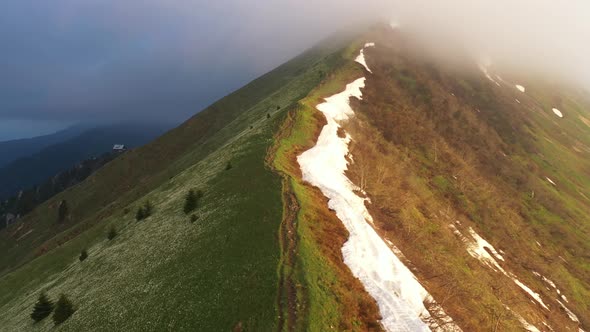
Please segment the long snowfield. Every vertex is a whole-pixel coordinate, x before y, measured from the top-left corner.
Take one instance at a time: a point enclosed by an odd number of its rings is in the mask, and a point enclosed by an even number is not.
[[[353,273],[362,283],[367,291],[377,302],[382,318],[382,324],[386,330],[399,332],[408,331],[431,331],[427,322],[431,317],[424,304],[425,300],[435,305],[438,317],[442,309],[433,302],[432,298],[409,270],[371,226],[372,218],[365,206],[366,199],[358,196],[354,191],[358,188],[346,177],[348,148],[351,137],[347,134],[343,137],[339,137],[340,122],[353,117],[354,113],[348,101],[352,97],[362,99],[362,90],[366,79],[362,77],[348,84],[345,90],[328,98],[316,108],[326,116],[327,123],[323,128],[314,147],[306,151],[298,157],[304,180],[319,188],[328,199],[329,208],[333,209],[350,234],[342,249],[344,261]],[[460,331],[453,323],[445,325],[445,330]],[[363,60],[361,64],[370,72]],[[450,317],[444,321],[452,322]]]

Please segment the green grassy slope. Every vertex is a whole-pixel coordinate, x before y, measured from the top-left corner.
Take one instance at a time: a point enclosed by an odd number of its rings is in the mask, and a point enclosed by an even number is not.
[[[54,237],[67,229],[72,233],[65,238],[69,238],[98,222],[115,210],[121,209],[177,174],[224,144],[237,133],[235,127],[227,127],[238,115],[255,106],[264,115],[268,112],[276,112],[276,106],[285,107],[306,95],[307,91],[325,75],[327,69],[316,63],[329,54],[342,43],[341,37],[323,43],[321,48],[312,49],[254,81],[237,91],[215,103],[186,122],[144,147],[127,153],[116,161],[107,165],[81,185],[75,187],[47,202],[24,218],[23,223],[0,233],[0,271],[6,271],[65,241],[63,235]],[[71,213],[65,225],[56,225],[58,201],[65,199],[69,202]],[[297,85],[286,89],[286,85],[296,81]],[[313,71],[306,73],[307,68]],[[243,126],[250,125],[242,122]]]
[[[273,329],[277,319],[277,295],[279,251],[277,234],[282,217],[281,178],[266,167],[264,160],[279,122],[291,104],[305,96],[340,59],[339,49],[342,42],[337,41],[309,51],[220,101],[150,145],[122,156],[88,179],[35,211],[27,220],[37,231],[52,225],[56,201],[66,198],[72,207],[72,218],[81,222],[58,234],[50,241],[64,244],[0,277],[0,330],[48,330],[53,326],[48,320],[34,326],[28,315],[39,292],[46,291],[54,299],[62,292],[68,294],[79,309],[59,330],[175,330],[227,331],[233,328],[261,331]],[[8,257],[3,257],[3,266],[25,261],[33,255],[32,250],[49,237],[64,229],[50,229],[19,243],[9,242]],[[182,212],[183,196],[191,188],[201,189],[205,194],[196,213],[200,218],[193,224]],[[135,222],[134,215],[136,208],[149,199],[155,206],[155,213],[144,221]],[[110,225],[119,229],[119,235],[110,242],[105,238]],[[76,258],[83,248],[88,248],[89,256],[83,263]],[[81,234],[68,241],[63,240],[78,232]],[[233,167],[228,170],[224,168],[229,161]]]

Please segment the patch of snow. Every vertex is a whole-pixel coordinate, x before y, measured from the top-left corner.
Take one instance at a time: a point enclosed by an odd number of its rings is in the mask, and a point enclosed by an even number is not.
[[[540,278],[546,283],[550,285],[553,289],[557,290],[558,293],[560,293],[559,289],[557,289],[556,284],[551,280],[547,278],[539,273],[535,271],[531,272],[536,276]],[[538,245],[538,242],[537,243]]]
[[[540,247],[542,247],[540,243],[537,241],[536,240],[536,244]]]
[[[472,238],[473,239],[469,239],[462,234],[453,224],[448,225],[452,230],[455,235],[456,235],[466,244],[468,253],[473,257],[479,260],[490,267],[494,270],[502,273],[507,275],[507,273],[499,264],[494,257],[503,261],[505,259],[496,251],[494,247],[482,238],[470,227],[469,232]],[[491,252],[494,256],[489,253]]]
[[[557,288],[555,283],[551,280],[543,276],[542,275],[542,280],[549,284],[551,286],[555,289],[559,291]]]
[[[522,316],[517,313],[513,311],[509,308],[510,307],[504,306],[513,313],[517,318],[526,331],[533,332],[540,332],[540,330],[536,327],[525,320]]]
[[[461,233],[455,226],[456,225],[450,224],[449,223],[449,227],[452,229],[453,233],[461,238],[464,242],[465,240]]]
[[[563,118],[563,113],[559,110],[556,108],[552,108],[553,113],[557,116],[561,118]]]
[[[470,236],[476,241],[467,249],[472,251],[477,256],[488,260],[492,259],[495,263],[495,259],[491,257],[487,250],[497,259],[504,261],[503,256],[499,254],[496,250],[490,243],[485,240],[470,227],[469,232]],[[499,266],[496,261],[495,265]]]
[[[504,261],[503,256],[499,254],[493,246],[480,236],[470,227],[469,230],[470,235],[473,239],[472,241],[466,238],[453,224],[449,225],[455,234],[460,237],[462,241],[466,243],[469,254],[475,258],[476,258],[494,270],[502,273],[512,279],[514,283],[522,289],[534,299],[538,303],[546,309],[549,310],[546,304],[544,303],[539,294],[533,291],[527,286],[519,280],[517,279],[515,275],[505,270],[501,267],[496,259]]]
[[[492,78],[488,70],[489,65],[487,65],[483,63],[482,62],[479,66],[480,70],[483,72],[487,79],[494,83],[498,86],[501,86],[501,84]]]
[[[556,301],[560,304],[560,306],[563,308],[570,319],[575,322],[579,322],[579,320],[577,316],[570,310],[559,300]]]
[[[553,180],[548,177],[546,177],[546,180],[552,184],[552,185],[556,186],[556,184]]]
[[[565,295],[562,294],[560,295],[563,300],[567,303],[569,303],[569,301]]]
[[[371,42],[368,43],[367,42],[361,50],[360,50],[359,54],[356,58],[355,61],[360,64],[363,65],[368,72],[372,73],[372,72],[366,63],[365,57],[364,54],[364,49],[368,47],[374,47],[375,45],[375,43]]]
[[[517,318],[518,318],[520,323],[522,324],[526,331],[531,332],[540,332],[540,330],[538,328],[531,324],[526,321],[522,316],[518,315],[517,314]]]
[[[349,237],[342,249],[344,261],[355,277],[359,279],[367,291],[377,302],[382,318],[383,327],[389,331],[431,331],[426,323],[431,317],[424,304],[425,300],[431,297],[412,273],[371,226],[372,218],[365,206],[365,200],[354,193],[357,188],[346,176],[348,145],[351,139],[347,133],[344,138],[337,136],[340,126],[338,122],[350,118],[354,113],[348,102],[351,97],[362,99],[361,87],[364,87],[365,78],[359,78],[346,86],[344,91],[329,97],[317,107],[326,117],[327,123],[322,129],[315,146],[301,154],[298,158],[304,180],[319,188],[328,199],[329,208],[333,210],[349,232]],[[445,326],[454,327],[444,330],[451,331],[461,331],[453,323]]]
[[[513,281],[522,289],[527,293],[536,301],[547,310],[549,310],[549,309],[545,303],[544,303],[539,294],[533,291],[527,286],[519,280],[513,275],[511,274],[510,276]]]
[[[352,154],[350,153],[346,156],[350,159],[351,163],[355,164],[354,163],[354,158]]]
[[[554,331],[553,328],[544,321],[541,323],[551,331]]]
[[[515,85],[518,90],[524,93],[526,90],[524,86],[520,85],[516,84],[518,85]]]
[[[521,102],[517,99],[514,100],[518,103],[521,104]]]

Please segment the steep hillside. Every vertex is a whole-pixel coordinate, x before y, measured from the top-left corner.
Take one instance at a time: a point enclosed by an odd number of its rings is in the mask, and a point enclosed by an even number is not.
[[[367,76],[362,101],[352,101],[358,117],[343,126],[352,137],[349,176],[370,198],[369,209],[379,233],[399,248],[422,284],[464,330],[517,330],[529,324],[541,330],[577,331],[578,326],[590,326],[590,244],[590,227],[588,198],[590,129],[584,121],[588,115],[589,99],[567,88],[479,67],[475,62],[460,69],[448,69],[440,62],[422,54],[422,49],[400,34],[387,29],[370,36],[377,46],[366,50],[367,62],[373,73]]]
[[[12,269],[0,279],[0,320],[8,330],[49,329],[54,325],[48,320],[34,326],[27,313],[39,292],[46,291],[52,299],[62,292],[68,294],[77,307],[76,314],[59,328],[65,330],[248,330],[272,330],[277,323],[277,289],[280,254],[278,233],[282,212],[280,177],[265,166],[265,157],[277,128],[288,109],[307,94],[341,61],[342,39],[333,39],[303,54],[216,103],[177,128],[144,147],[127,153],[108,164],[85,181],[42,205],[26,217],[26,221],[14,226],[2,233],[2,244],[8,254],[2,257],[2,266]],[[184,199],[190,189],[204,192],[195,211],[188,215],[183,212]],[[70,209],[65,222],[56,225],[58,202],[66,200]],[[152,215],[140,221],[135,220],[136,211],[149,200],[154,209]],[[110,242],[105,235],[112,225],[119,234]],[[81,263],[77,258],[84,247],[90,256]]]
[[[568,87],[553,85],[515,74],[495,72],[464,56],[460,67],[429,56],[426,49],[408,39],[400,31],[384,27],[365,35],[356,46],[357,69],[334,75],[325,86],[336,84],[325,103],[313,98],[290,115],[283,129],[284,136],[277,151],[278,166],[287,176],[285,187],[297,200],[299,212],[290,216],[299,237],[291,241],[295,258],[288,263],[294,283],[306,285],[294,301],[307,312],[308,330],[322,330],[321,326],[330,316],[351,292],[341,295],[338,283],[313,276],[328,275],[324,270],[332,264],[345,263],[377,302],[384,327],[391,331],[419,330],[472,331],[576,331],[589,325],[590,271],[588,182],[589,98]],[[354,320],[354,306],[345,304],[347,317],[335,315],[334,323],[347,331]],[[340,304],[331,304],[328,294],[336,293]],[[348,179],[338,177],[345,168]],[[351,109],[342,104],[350,98]],[[373,228],[381,239],[374,240]],[[416,324],[418,317],[425,325]]]

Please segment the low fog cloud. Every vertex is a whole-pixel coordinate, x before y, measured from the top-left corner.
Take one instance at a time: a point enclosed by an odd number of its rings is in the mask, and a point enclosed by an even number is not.
[[[553,1],[545,0],[517,0],[513,1],[501,0],[491,1],[487,0],[477,1],[462,0],[430,1],[423,0],[403,1],[397,0],[392,16],[405,29],[423,41],[433,44],[442,49],[447,45],[459,45],[469,51],[474,57],[487,58],[494,64],[508,70],[516,70],[526,74],[544,75],[545,77],[568,81],[590,87],[590,2],[583,0]]]
[[[396,20],[402,28],[421,40],[443,47],[460,44],[477,56],[487,56],[500,65],[546,73],[588,84],[590,80],[589,42],[590,32],[590,6],[583,0],[555,1],[470,1],[466,0],[426,1],[375,0],[371,1],[329,0],[306,1],[302,0],[261,1],[229,0],[216,1],[178,0],[60,0],[48,1],[26,0],[5,0],[0,3],[0,74],[0,121],[11,119],[61,120],[65,121],[151,119],[181,120],[193,114],[216,99],[285,61],[333,32],[363,22]]]

